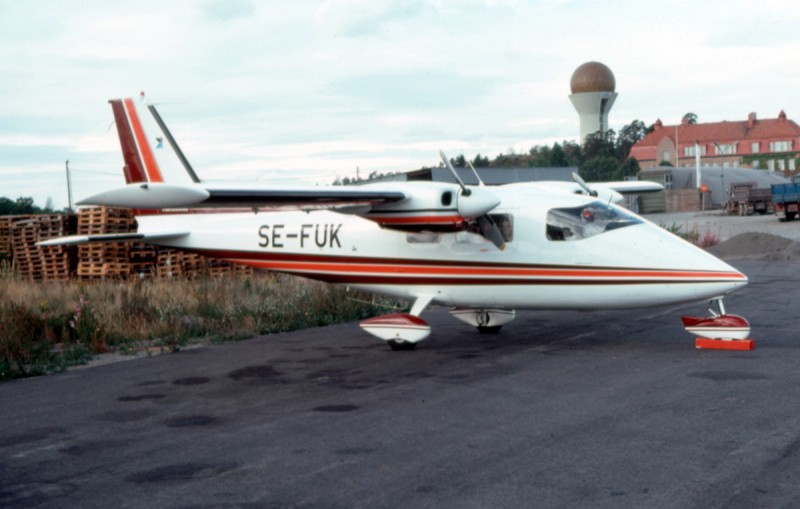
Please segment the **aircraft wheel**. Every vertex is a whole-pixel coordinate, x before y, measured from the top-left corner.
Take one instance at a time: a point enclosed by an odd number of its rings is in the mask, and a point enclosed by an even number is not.
[[[398,340],[388,340],[387,342],[393,351],[408,351],[412,350],[416,347],[417,343],[413,342]]]
[[[495,334],[499,332],[502,327],[503,326],[478,326],[476,327],[479,332],[483,334]]]

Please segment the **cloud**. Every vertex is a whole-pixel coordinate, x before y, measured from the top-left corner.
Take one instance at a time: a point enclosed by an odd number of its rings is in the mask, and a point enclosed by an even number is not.
[[[419,0],[325,0],[316,11],[314,18],[317,25],[347,36],[356,37],[380,32],[384,25],[388,23],[396,23],[408,21],[421,13],[425,6],[425,1]]]
[[[250,17],[254,14],[255,10],[252,0],[207,0],[202,4],[201,11],[205,18],[214,21],[228,21],[237,19]]]
[[[367,100],[380,107],[398,110],[410,108],[421,109],[435,109],[450,108],[476,101],[490,93],[492,89],[492,83],[484,77],[468,77],[439,70],[414,70],[349,76],[335,83],[332,88],[338,93],[357,100]]]

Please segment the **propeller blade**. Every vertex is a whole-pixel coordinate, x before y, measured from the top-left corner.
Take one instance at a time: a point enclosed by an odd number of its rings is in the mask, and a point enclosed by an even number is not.
[[[587,183],[576,173],[572,171],[572,176],[573,180],[581,186],[587,194],[594,197],[598,197],[598,192],[589,187]]]
[[[455,170],[447,157],[444,152],[440,149],[440,156],[442,160],[451,173],[454,177],[456,181],[461,187],[463,196],[469,196],[471,193],[470,189],[468,189]]]
[[[480,229],[481,235],[492,243],[501,251],[503,251],[505,247],[505,240],[499,228],[492,218],[488,215],[484,215],[476,218],[476,221]]]
[[[476,178],[477,178],[479,187],[484,187],[485,185],[478,173],[474,167],[471,162],[467,161],[468,166],[472,171]]]

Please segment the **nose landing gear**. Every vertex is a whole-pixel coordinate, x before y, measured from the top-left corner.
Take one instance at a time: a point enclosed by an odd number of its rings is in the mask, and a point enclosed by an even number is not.
[[[708,309],[710,316],[702,317],[682,316],[681,318],[686,331],[697,336],[695,343],[697,349],[751,350],[754,348],[754,340],[746,338],[750,332],[750,324],[746,319],[738,315],[726,314],[722,297],[710,300]],[[713,308],[716,304],[718,311]]]

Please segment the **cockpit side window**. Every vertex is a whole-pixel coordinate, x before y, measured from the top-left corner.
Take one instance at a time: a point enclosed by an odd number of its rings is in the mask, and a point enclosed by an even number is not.
[[[547,218],[546,234],[548,239],[554,241],[571,241],[585,239],[615,229],[641,223],[638,218],[601,202],[597,201],[583,206],[576,207],[551,209],[548,213]]]

